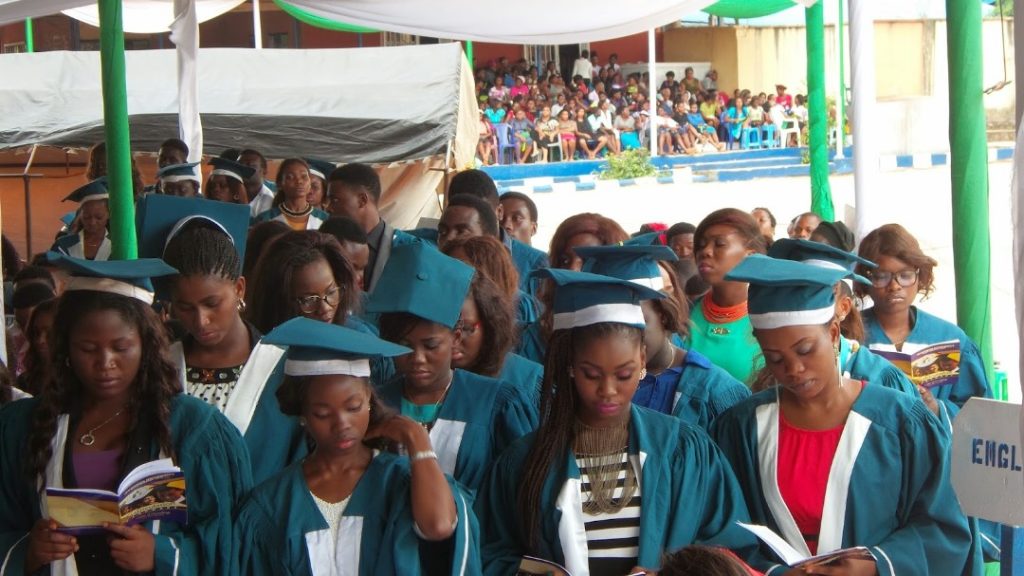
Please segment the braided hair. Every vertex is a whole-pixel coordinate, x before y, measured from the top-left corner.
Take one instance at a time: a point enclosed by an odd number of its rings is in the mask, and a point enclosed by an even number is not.
[[[355,282],[355,273],[343,253],[340,245],[334,237],[312,230],[287,232],[281,236],[266,248],[257,265],[251,282],[247,283],[246,294],[248,320],[262,333],[268,333],[274,328],[297,315],[294,299],[295,295],[290,293],[293,276],[297,270],[320,261],[326,262],[331,269],[341,294],[341,299],[336,310],[335,323],[343,324],[349,314],[357,308],[359,292]]]
[[[570,373],[574,358],[582,349],[595,340],[614,337],[627,338],[638,347],[643,346],[643,329],[621,323],[605,322],[567,330],[557,330],[552,333],[546,352],[540,402],[540,424],[525,462],[517,500],[521,532],[525,537],[526,548],[536,554],[540,539],[540,517],[542,493],[549,473],[564,474],[565,458],[573,446],[574,436],[573,426],[578,406],[578,395]]]
[[[179,271],[179,277],[200,276],[213,276],[234,282],[238,280],[241,274],[241,261],[230,237],[203,220],[193,220],[168,242],[163,254],[165,262]]]
[[[128,407],[130,422],[128,432],[129,437],[143,420],[152,426],[160,450],[175,459],[169,423],[172,399],[180,393],[181,386],[176,368],[167,355],[169,343],[167,333],[158,316],[151,307],[134,298],[98,291],[76,291],[65,294],[59,302],[55,318],[52,345],[51,380],[42,389],[28,438],[28,457],[25,462],[25,472],[30,485],[44,477],[46,468],[52,458],[62,456],[53,454],[51,442],[57,428],[58,416],[76,408],[83,394],[83,386],[70,362],[71,334],[82,319],[94,313],[112,311],[137,331],[141,344],[140,370],[134,375]]]

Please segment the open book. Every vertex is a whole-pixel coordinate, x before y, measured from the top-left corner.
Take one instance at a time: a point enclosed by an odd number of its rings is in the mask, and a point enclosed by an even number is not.
[[[814,564],[819,565],[828,564],[843,559],[875,559],[866,547],[861,546],[843,549],[811,556],[805,556],[792,547],[787,541],[766,526],[749,524],[737,522],[738,525],[751,532],[771,548],[786,565],[794,568]]]
[[[522,560],[516,573],[516,576],[572,576],[572,574],[564,567],[554,562],[530,556],[523,556]],[[638,573],[627,575],[628,576],[644,576],[645,572],[636,572]]]
[[[46,488],[46,499],[49,517],[57,523],[59,531],[75,534],[102,532],[104,523],[133,525],[152,520],[167,519],[183,525],[187,523],[187,508],[185,498],[185,479],[182,471],[168,458],[145,463],[129,472],[119,486],[117,493],[99,490],[81,489]]]
[[[960,344],[958,340],[952,340],[931,345],[912,354],[901,352],[881,350],[870,350],[874,353],[886,358],[909,377],[914,384],[928,388],[948,384],[956,383],[959,376],[960,352]]]

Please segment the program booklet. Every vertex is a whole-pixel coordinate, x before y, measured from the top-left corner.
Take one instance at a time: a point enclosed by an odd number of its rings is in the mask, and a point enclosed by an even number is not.
[[[955,383],[959,376],[959,367],[961,354],[959,340],[953,340],[935,344],[922,349],[912,354],[901,352],[878,350],[870,350],[887,359],[909,377],[914,384],[928,388]]]
[[[795,568],[807,565],[824,565],[844,559],[874,559],[868,549],[862,546],[848,548],[810,556],[803,555],[794,548],[783,538],[766,526],[749,524],[737,521],[738,525],[751,532],[772,549],[786,565]]]
[[[59,531],[72,534],[82,534],[104,532],[103,523],[133,525],[152,520],[170,520],[183,525],[187,524],[186,484],[183,472],[168,458],[142,464],[127,474],[116,492],[88,489],[46,488],[46,498],[49,517],[57,523]]]

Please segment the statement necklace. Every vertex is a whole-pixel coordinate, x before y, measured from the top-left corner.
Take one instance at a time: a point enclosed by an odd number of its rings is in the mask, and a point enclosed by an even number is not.
[[[94,432],[101,428],[115,419],[125,410],[126,406],[120,409],[114,414],[106,420],[91,429],[79,438],[80,445],[88,446],[92,446],[96,440],[94,434]]]
[[[619,473],[622,468],[622,459],[628,447],[629,429],[629,419],[610,427],[593,427],[576,420],[573,427],[574,435],[573,451],[587,472],[590,489],[586,500],[582,505],[583,512],[589,515],[608,514],[619,512],[631,501],[636,492],[638,484],[635,472],[628,460],[625,469],[625,478],[619,499],[613,496],[617,486]]]
[[[305,217],[311,214],[313,210],[314,206],[307,202],[306,208],[298,211],[294,211],[288,208],[285,203],[282,202],[279,206],[281,212],[290,217],[297,218]]]
[[[710,294],[701,300],[701,306],[705,317],[709,323],[718,324],[724,324],[734,322],[748,315],[747,300],[732,306],[726,307],[715,305]]]

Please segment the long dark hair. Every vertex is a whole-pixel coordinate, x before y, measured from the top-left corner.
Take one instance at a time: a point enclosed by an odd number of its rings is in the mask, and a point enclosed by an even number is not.
[[[45,301],[35,307],[25,328],[25,334],[30,341],[25,363],[26,370],[22,373],[23,390],[37,397],[47,381],[50,370],[51,358],[42,358],[34,342],[37,320],[41,315],[55,312],[59,301],[56,297]],[[47,336],[52,343],[53,337],[52,333]]]
[[[325,261],[330,267],[341,294],[341,299],[336,310],[335,323],[343,325],[348,314],[356,308],[359,296],[355,281],[355,275],[338,242],[334,237],[312,230],[287,232],[272,243],[261,258],[256,268],[251,282],[247,284],[248,320],[262,333],[268,333],[275,327],[296,316],[290,288],[295,270],[321,260]]]
[[[608,322],[567,330],[558,330],[553,332],[548,344],[544,364],[544,374],[540,402],[540,424],[525,463],[518,494],[518,507],[521,532],[525,535],[525,543],[529,550],[536,551],[540,538],[541,501],[544,484],[550,472],[564,473],[564,460],[573,443],[574,435],[573,428],[578,401],[578,396],[570,372],[573,357],[585,346],[595,340],[617,336],[628,338],[638,347],[643,345],[643,330],[629,325]]]
[[[486,376],[495,377],[500,373],[507,354],[514,344],[516,336],[516,327],[515,314],[510,301],[490,279],[483,275],[476,275],[471,284],[469,296],[473,299],[478,311],[481,327],[486,330],[481,349],[475,364],[468,368],[469,371]]]
[[[50,381],[42,390],[39,403],[34,412],[32,426],[28,439],[28,458],[25,463],[28,480],[33,484],[44,476],[49,461],[54,457],[51,442],[57,427],[57,416],[76,408],[83,393],[82,385],[70,364],[70,335],[77,323],[91,313],[106,311],[114,311],[138,332],[142,351],[139,370],[133,380],[128,408],[130,417],[129,436],[143,420],[153,427],[156,441],[163,452],[173,458],[174,454],[169,423],[172,399],[181,392],[181,387],[176,367],[167,356],[169,342],[165,328],[151,307],[133,298],[97,291],[74,291],[64,295],[58,304],[51,347],[53,352],[52,364],[53,370]]]

